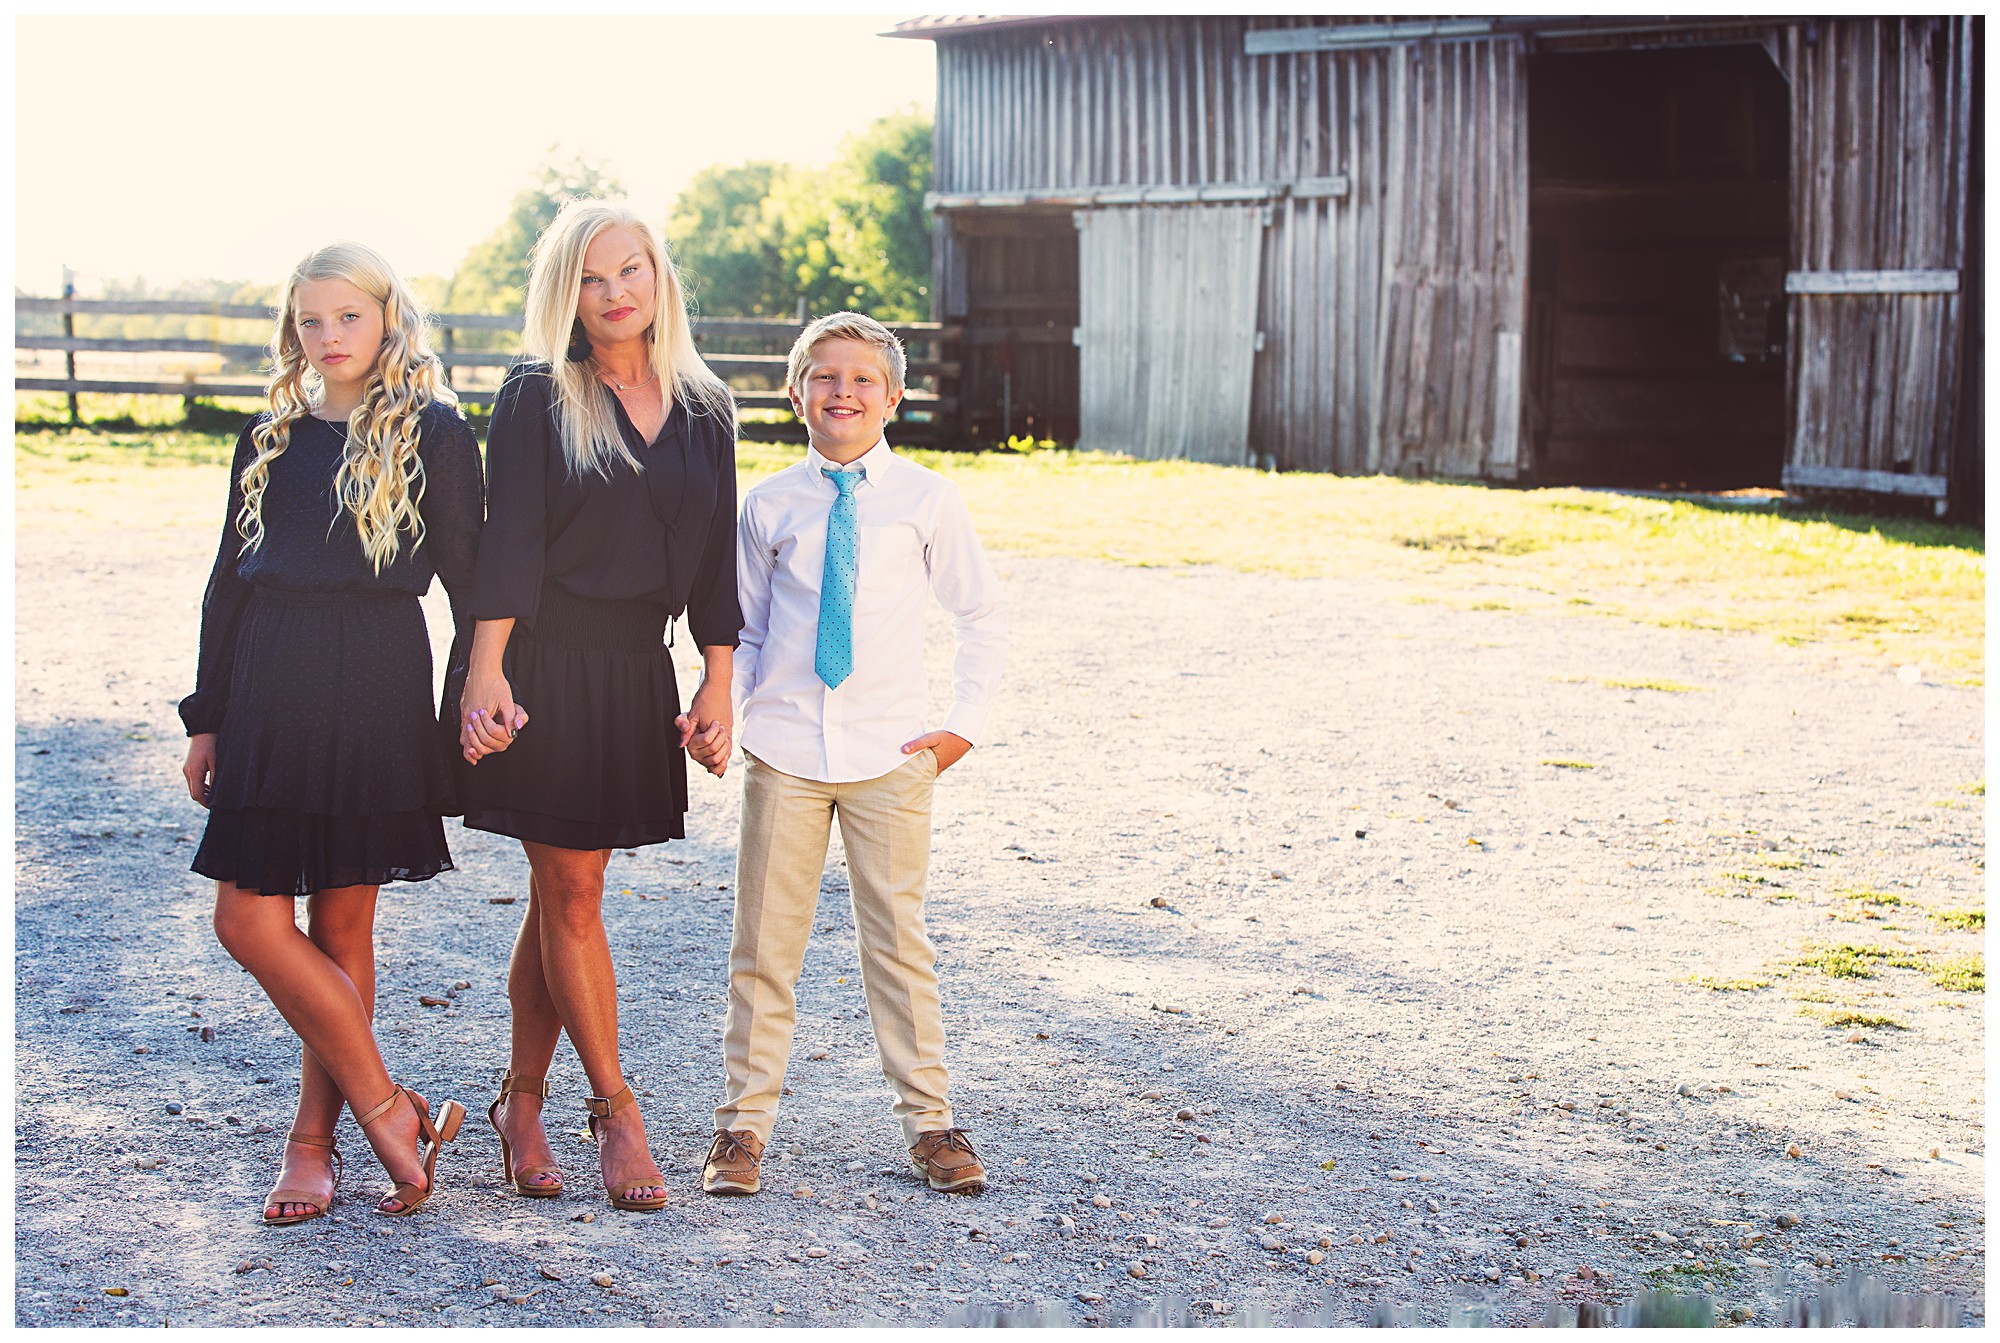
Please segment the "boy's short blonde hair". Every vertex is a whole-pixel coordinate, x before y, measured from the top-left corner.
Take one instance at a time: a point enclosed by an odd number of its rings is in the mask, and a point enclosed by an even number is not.
[[[848,339],[874,346],[881,352],[892,395],[904,392],[907,361],[901,342],[888,328],[873,318],[857,312],[841,311],[817,318],[803,330],[790,351],[788,362],[787,387],[801,391],[812,351],[819,344],[831,339]]]

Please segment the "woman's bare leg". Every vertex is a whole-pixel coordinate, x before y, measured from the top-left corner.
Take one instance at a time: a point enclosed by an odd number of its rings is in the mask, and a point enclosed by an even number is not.
[[[512,1010],[509,1071],[516,1076],[547,1077],[562,1028],[542,965],[540,905],[535,877],[530,876],[528,905],[513,949],[508,980],[508,995]],[[516,1092],[506,1095],[498,1112],[498,1125],[509,1144],[516,1167],[558,1165],[541,1117],[544,1103],[541,1096]],[[553,1187],[561,1185],[560,1177],[544,1172],[528,1176],[530,1186]]]
[[[579,1057],[595,1095],[611,1097],[626,1085],[619,1057],[616,982],[601,913],[604,874],[610,850],[580,851],[524,842],[534,876],[533,899],[540,930],[540,962],[548,996]],[[606,1190],[632,1199],[664,1196],[660,1173],[648,1150],[643,1123],[636,1104],[600,1122],[600,1166]]]
[[[356,1113],[364,1113],[394,1092],[371,1031],[372,981],[367,1001],[348,972],[296,925],[293,899],[245,892],[227,882],[218,884],[214,924],[219,941],[234,959],[253,975],[296,1034],[337,1095],[357,1097]],[[417,1157],[418,1121],[410,1106],[398,1106],[363,1132],[394,1182],[423,1186],[423,1168]],[[327,907],[328,936],[336,924],[345,924],[350,935],[355,913],[338,897]],[[316,1116],[325,1113],[324,1095],[312,1098]],[[366,901],[372,930],[373,892]],[[301,1111],[309,1102],[302,1082]]]

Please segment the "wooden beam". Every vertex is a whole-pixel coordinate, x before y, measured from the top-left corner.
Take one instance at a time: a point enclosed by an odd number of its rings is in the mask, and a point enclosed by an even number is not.
[[[233,320],[273,321],[276,311],[266,306],[212,303],[195,300],[104,300],[16,297],[16,313],[54,313],[84,315],[112,315],[208,316]],[[787,319],[695,318],[691,321],[696,336],[757,336],[788,339],[800,332],[803,324]],[[436,313],[431,316],[435,324],[460,330],[522,330],[523,321],[520,313],[494,314]],[[884,323],[903,341],[931,341],[956,339],[955,327],[932,322]],[[147,348],[166,348],[157,343]]]
[[[1948,479],[1942,476],[1907,474],[1828,466],[1788,464],[1782,468],[1781,482],[1785,488],[1851,491],[1945,499],[1948,495]]]
[[[1837,271],[1794,271],[1786,274],[1785,292],[1799,294],[1890,294],[1957,293],[1961,287],[1957,270],[1841,270]]]
[[[704,362],[716,373],[765,373],[782,379],[787,371],[789,355],[766,355],[720,354],[703,352]],[[906,377],[937,376],[955,378],[961,373],[958,361],[907,360]]]
[[[1074,324],[1065,323],[1059,325],[1024,327],[968,327],[961,339],[963,344],[975,346],[991,346],[1008,344],[1068,346],[1072,344]]]
[[[267,395],[263,384],[230,384],[197,382],[191,379],[182,381],[104,381],[17,377],[14,381],[15,391],[48,391],[52,392],[157,395],[188,397],[247,397],[261,400]]]
[[[100,300],[17,297],[14,304],[17,312],[93,314],[115,313],[120,314],[203,315],[246,320],[273,321],[276,310],[267,306],[221,304],[190,300]]]
[[[1780,25],[1808,22],[1805,16],[1782,16],[1755,19],[1594,16],[1512,16],[1500,18],[1444,18],[1382,23],[1347,24],[1327,27],[1251,29],[1244,34],[1244,54],[1250,57],[1350,49],[1402,46],[1422,42],[1453,42],[1515,36],[1557,41],[1567,38],[1611,37],[1654,38],[1670,43],[1680,39],[1696,43],[1756,41],[1761,30]]]
[[[15,349],[121,353],[194,353],[215,355],[227,360],[268,362],[269,351],[267,346],[174,338],[125,339],[28,336],[16,336]],[[436,351],[438,359],[447,367],[487,367],[506,368],[528,357],[518,352],[465,350]]]
[[[946,413],[956,409],[957,401],[956,397],[941,397],[937,394],[916,389],[907,390],[901,404],[904,409]],[[789,396],[783,391],[757,392],[732,390],[735,402],[741,408],[790,410]]]
[[[1497,26],[1495,20],[1474,18],[1343,25],[1334,27],[1253,29],[1244,34],[1244,53],[1250,56],[1315,52],[1343,48],[1394,45],[1426,39],[1472,39],[1494,35]]]
[[[1047,187],[998,192],[926,193],[925,205],[932,212],[945,212],[1032,208],[1045,209],[1155,204],[1236,203],[1277,200],[1288,196],[1303,199],[1346,197],[1351,187],[1347,174],[1249,183],[1217,183],[1177,186],[1104,186],[1076,189]]]

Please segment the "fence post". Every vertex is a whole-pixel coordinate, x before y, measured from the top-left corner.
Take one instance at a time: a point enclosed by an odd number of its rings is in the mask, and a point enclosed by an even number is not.
[[[447,321],[441,324],[443,352],[448,355],[454,352],[454,328]],[[455,368],[448,360],[444,366],[446,388],[455,390],[454,378]]]
[[[78,395],[73,388],[67,393],[67,403],[69,423],[73,427],[80,425]],[[73,272],[65,264],[62,268],[62,296],[66,303],[74,298]],[[73,384],[76,380],[75,350],[65,350],[66,380]],[[73,312],[66,305],[62,317],[63,329],[66,338],[74,338],[75,333]]]

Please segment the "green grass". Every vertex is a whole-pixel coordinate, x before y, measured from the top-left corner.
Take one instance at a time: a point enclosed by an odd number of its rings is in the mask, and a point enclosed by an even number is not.
[[[1715,992],[1753,991],[1771,986],[1771,980],[1750,978],[1723,980],[1711,975],[1697,975],[1690,977],[1688,982]]]
[[[1962,909],[1931,912],[1929,918],[1949,929],[1969,931],[1983,931],[1986,920],[1985,910]]]
[[[1982,779],[1967,784],[1961,785],[1959,790],[1975,796],[1984,796],[1986,790],[1984,780]]]
[[[1866,1013],[1854,1010],[1830,1013],[1826,1019],[1826,1025],[1831,1028],[1848,1027],[1906,1030],[1905,1024],[1890,1016]]]
[[[1975,954],[1941,961],[1927,968],[1932,982],[1941,988],[1956,992],[1984,992],[1984,968],[1983,955]]]
[[[1790,963],[1801,968],[1815,969],[1831,978],[1872,979],[1879,967],[1926,969],[1926,963],[1916,955],[1875,946],[1843,943],[1819,948],[1808,948],[1807,955]]]
[[[1680,1262],[1679,1263],[1640,1271],[1638,1276],[1657,1289],[1680,1283],[1729,1282],[1738,1274],[1738,1268],[1730,1263]]]
[[[1548,758],[1540,760],[1541,765],[1570,770],[1593,770],[1599,767],[1595,764],[1579,760]]]
[[[1812,969],[1832,978],[1873,979],[1879,968],[1912,969],[1923,973],[1938,987],[1954,992],[1984,992],[1984,960],[1981,954],[1944,958],[1874,946],[1842,943],[1828,946],[1808,947],[1805,955],[1788,963],[1792,967]],[[1825,1001],[1802,992],[1795,996],[1812,1001]]]
[[[908,455],[954,479],[989,547],[1018,554],[1075,557],[1139,566],[1208,565],[1295,577],[1374,577],[1407,582],[1418,592],[1499,601],[1509,593],[1534,594],[1533,609],[1679,628],[1754,632],[1787,642],[1852,647],[1888,661],[1921,664],[1969,685],[1983,683],[1984,540],[1977,529],[1909,519],[1876,519],[1836,513],[1721,509],[1695,502],[1563,489],[1501,489],[1445,481],[1259,472],[1181,462],[1142,462],[1060,449],[968,454],[915,451]],[[182,427],[178,397],[86,398],[86,414],[114,431],[95,434],[32,426],[61,419],[61,398],[17,394],[17,485],[31,445],[42,468],[62,461],[215,464],[254,401],[217,406],[214,421]],[[741,487],[798,459],[803,448],[745,442],[737,451]],[[1671,682],[1635,687],[1681,693]]]
[[[1652,691],[1662,693],[1682,694],[1702,691],[1709,688],[1661,679],[1637,679],[1603,678],[1600,683],[1608,688]]]
[[[231,461],[237,434],[222,434],[166,428],[157,430],[74,431],[68,430],[16,434],[16,480],[24,475],[58,473],[69,464],[88,464],[107,467],[226,466]]]
[[[1881,907],[1900,907],[1907,903],[1903,898],[1895,893],[1866,888],[1841,889],[1835,892],[1838,897],[1858,903]]]

